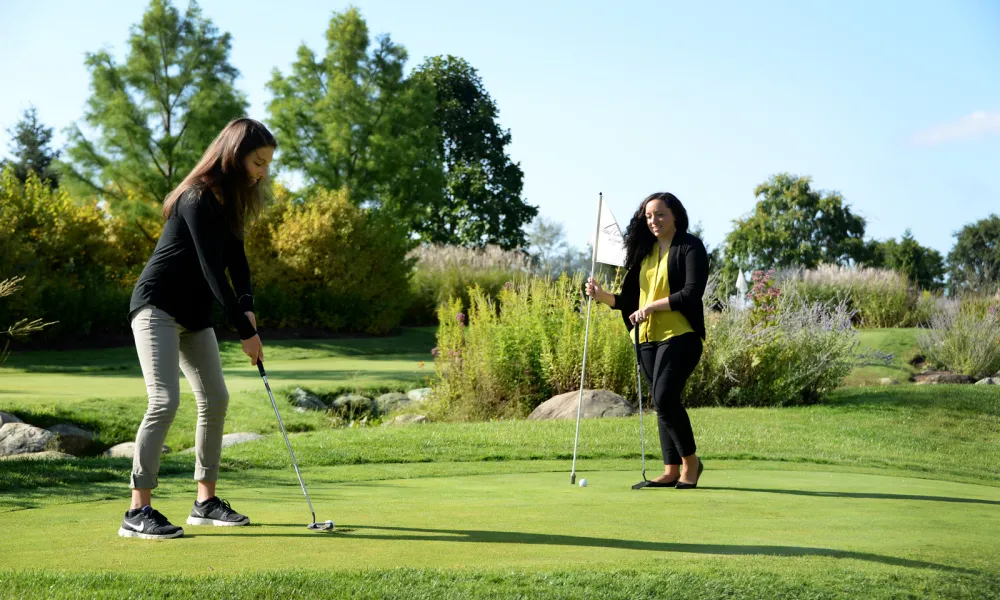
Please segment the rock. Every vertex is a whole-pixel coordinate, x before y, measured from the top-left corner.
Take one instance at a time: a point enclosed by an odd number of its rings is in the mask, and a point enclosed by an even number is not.
[[[972,383],[976,380],[969,376],[941,371],[932,371],[913,376],[913,380],[919,385],[952,384],[968,384]]]
[[[36,453],[50,449],[50,444],[54,444],[56,439],[55,434],[40,428],[24,423],[8,423],[0,426],[0,456],[5,456],[28,453]]]
[[[0,427],[8,423],[23,423],[23,421],[11,414],[4,412],[0,411]]]
[[[373,413],[377,411],[377,406],[374,400],[370,398],[360,395],[351,393],[339,396],[331,403],[331,409],[343,414],[359,417],[364,414]]]
[[[582,416],[588,418],[629,416],[635,411],[623,397],[608,390],[584,390]],[[540,404],[527,418],[532,420],[549,419],[565,419],[576,418],[579,399],[579,391],[573,391],[556,396]]]
[[[126,442],[117,445],[105,451],[104,455],[109,457],[120,458],[131,458],[134,456],[135,448],[135,442]],[[168,446],[164,445],[162,449],[162,453],[169,453],[170,449]]]
[[[432,388],[420,388],[418,389],[410,390],[407,394],[407,396],[411,401],[416,402],[422,402],[426,400],[431,396],[432,392]]]
[[[73,455],[81,455],[86,453],[90,448],[95,438],[95,434],[72,424],[58,424],[48,428],[48,431],[58,435],[58,446],[61,451]]]
[[[400,415],[385,423],[384,426],[397,426],[426,423],[429,422],[427,417],[424,415]]]
[[[291,402],[296,408],[305,410],[314,410],[325,411],[329,408],[319,397],[312,393],[301,388],[296,388],[290,395]]]
[[[993,377],[989,377],[981,379],[975,383],[977,385],[1000,385],[1000,377],[994,376]]]
[[[61,452],[55,451],[41,451],[43,452],[26,453],[7,456],[0,456],[0,461],[29,460],[51,460],[76,459],[75,456]]]
[[[247,432],[235,433],[225,434],[222,438],[222,448],[226,448],[240,444],[259,440],[265,438],[265,436],[257,433]],[[193,454],[195,451],[195,447],[190,447],[180,452],[180,454]]]
[[[407,394],[396,392],[380,395],[376,400],[377,407],[380,414],[386,414],[398,409],[405,408],[413,402]]]
[[[884,377],[879,380],[879,384],[882,385],[888,386],[889,385],[895,385],[899,383],[894,379],[888,377]]]

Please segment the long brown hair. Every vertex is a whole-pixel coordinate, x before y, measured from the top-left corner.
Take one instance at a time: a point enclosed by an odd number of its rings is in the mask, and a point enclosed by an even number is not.
[[[647,205],[652,201],[657,200],[664,202],[674,216],[676,232],[681,233],[687,232],[689,225],[688,215],[683,205],[674,194],[663,192],[659,192],[650,195],[644,199],[635,213],[626,229],[624,236],[624,243],[626,251],[625,269],[628,270],[640,263],[650,252],[656,242],[656,238],[647,226],[645,213]]]
[[[270,188],[267,176],[252,184],[244,165],[246,156],[262,147],[277,147],[277,142],[269,130],[260,122],[247,118],[239,118],[228,123],[206,150],[199,162],[177,187],[166,197],[163,207],[163,216],[165,220],[171,215],[178,200],[190,189],[220,188],[223,197],[217,199],[223,206],[227,223],[235,235],[243,238],[248,218],[259,215],[269,195]]]

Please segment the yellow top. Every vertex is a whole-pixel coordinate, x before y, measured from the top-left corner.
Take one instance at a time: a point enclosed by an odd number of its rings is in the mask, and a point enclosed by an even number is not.
[[[652,251],[643,261],[640,268],[640,291],[639,304],[640,308],[654,301],[669,297],[670,292],[668,273],[668,264],[669,250],[659,257],[660,244],[654,244]],[[640,324],[639,336],[641,342],[654,342],[665,341],[673,337],[693,332],[691,325],[685,316],[679,312],[672,311],[658,311],[651,313],[650,318]]]

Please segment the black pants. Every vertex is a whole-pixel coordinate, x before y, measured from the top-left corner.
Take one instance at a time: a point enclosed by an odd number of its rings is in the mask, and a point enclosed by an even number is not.
[[[681,396],[687,381],[699,362],[703,349],[700,337],[695,333],[687,333],[662,342],[643,343],[639,345],[640,358],[645,377],[651,388],[655,409],[657,413],[660,443],[665,465],[681,465],[681,456],[689,456],[697,451],[690,420],[681,400]]]

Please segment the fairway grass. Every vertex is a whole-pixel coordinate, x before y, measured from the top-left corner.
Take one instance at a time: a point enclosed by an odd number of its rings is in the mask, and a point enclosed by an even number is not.
[[[185,527],[186,536],[178,540],[149,543],[115,536],[125,502],[121,499],[65,504],[49,503],[37,509],[0,513],[0,530],[19,532],[0,539],[0,554],[13,588],[32,593],[30,581],[58,580],[67,571],[74,586],[101,588],[123,574],[199,580],[232,577],[299,581],[302,586],[324,577],[370,580],[394,579],[400,568],[412,570],[424,587],[457,578],[455,592],[501,566],[504,573],[530,573],[529,582],[551,572],[584,583],[595,576],[611,585],[626,568],[696,585],[683,597],[701,598],[719,576],[736,590],[825,590],[823,597],[850,597],[832,592],[846,583],[861,587],[892,580],[900,592],[964,581],[973,593],[988,591],[1000,566],[1000,488],[902,477],[819,470],[785,470],[776,465],[747,469],[742,461],[709,462],[699,490],[630,490],[639,477],[633,461],[602,461],[579,473],[590,481],[587,489],[570,484],[563,465],[534,463],[504,464],[503,472],[441,477],[420,473],[431,465],[386,466],[371,475],[409,474],[417,477],[362,480],[367,466],[321,467],[306,472],[318,519],[332,518],[339,525],[336,534],[316,534],[305,529],[310,515],[292,474],[273,474],[263,487],[238,485],[231,477],[221,483],[234,507],[250,515],[255,525],[244,528]],[[157,508],[181,524],[192,501],[192,482],[170,477],[160,491]],[[560,590],[532,586],[529,596]],[[626,575],[623,586],[650,584]],[[524,585],[501,577],[501,589]],[[579,597],[571,586],[555,596]],[[431,581],[419,574],[440,573]],[[901,597],[875,593],[866,597]]]

